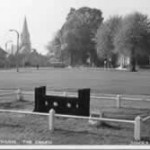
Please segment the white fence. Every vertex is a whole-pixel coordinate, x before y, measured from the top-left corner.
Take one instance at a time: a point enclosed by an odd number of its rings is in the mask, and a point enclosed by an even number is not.
[[[117,94],[119,95],[109,94],[104,94],[98,93],[98,97],[97,95],[91,95],[90,98],[93,99],[100,99],[115,100],[116,102],[116,104],[115,104],[117,108],[120,108],[121,106],[121,101],[127,100],[128,101],[145,101],[150,102],[150,96],[144,96],[138,95],[134,96],[128,95],[123,95]],[[20,89],[16,89],[18,90],[0,90],[0,98],[1,97],[11,96],[12,95],[16,95],[17,100],[21,100],[23,99],[25,95],[34,95],[34,91],[24,91]],[[47,91],[47,94],[55,95],[64,96],[70,97],[72,96],[77,97],[78,95],[72,92],[59,92],[51,91]],[[1,93],[2,91],[3,93],[2,95]]]
[[[55,117],[68,118],[76,119],[80,119],[84,120],[83,119],[87,120],[91,119],[91,117],[80,116],[64,115],[59,114],[55,114],[55,112],[52,108],[49,112],[50,113],[44,113],[32,112],[26,111],[10,110],[6,110],[0,109],[0,112],[7,113],[15,113],[24,114],[41,115],[48,116],[48,122],[49,130],[52,132],[54,132],[55,128]],[[106,118],[102,118],[92,117],[92,120],[102,121],[111,122],[112,122],[129,123],[134,125],[134,139],[139,141],[141,138],[141,118],[142,117],[138,116],[134,119],[136,120],[126,120]]]
[[[0,112],[17,113],[29,114],[36,115],[47,115],[49,119],[48,121],[49,125],[49,129],[52,131],[54,131],[55,123],[54,124],[55,117],[71,118],[78,119],[86,119],[86,120],[92,119],[90,118],[88,117],[79,116],[63,115],[55,114],[55,111],[53,110],[51,110],[49,114],[47,113],[41,113],[25,111],[7,110],[0,110]],[[101,118],[93,117],[92,118],[93,119],[91,120],[104,121],[125,123],[129,123],[134,125],[134,139],[136,140],[140,140],[141,138],[141,122],[144,122],[150,119],[150,116],[148,116],[142,119],[140,118],[142,117],[138,116],[134,119],[136,120],[128,120],[114,119],[99,117]],[[150,101],[149,97],[134,98],[132,97],[130,98],[129,96],[127,97],[120,95],[113,96],[111,95],[107,96],[109,95],[102,94],[102,96],[96,96],[92,95],[91,98],[96,99],[112,99],[116,100],[116,107],[119,108],[121,107],[121,101],[124,100],[144,101]],[[18,89],[14,91],[10,90],[0,90],[0,92],[7,92],[3,94],[0,94],[0,97],[8,96],[12,95],[16,95],[17,100],[22,100],[24,95],[34,95],[34,92],[32,91],[23,91],[19,89]],[[54,95],[73,96],[77,96],[76,94],[63,92],[56,92],[52,91],[47,93]]]

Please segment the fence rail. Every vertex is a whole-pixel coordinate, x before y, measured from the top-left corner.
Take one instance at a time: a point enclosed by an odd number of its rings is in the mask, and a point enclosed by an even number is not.
[[[137,101],[150,102],[150,97],[148,96],[140,96],[140,98],[137,97],[139,96],[133,97],[133,96],[132,94],[130,98],[129,95],[120,95],[106,94],[102,94],[98,93],[98,97],[97,95],[91,95],[90,98],[92,99],[113,100],[115,102],[116,108],[120,108],[122,103],[122,101]],[[11,96],[12,95],[16,94],[16,99],[19,100],[23,100],[24,98],[24,96],[28,95],[32,95],[32,96],[34,95],[34,91],[24,91],[20,89],[18,89],[12,92],[12,90],[5,90],[0,90],[1,91],[3,91],[3,93],[0,92],[0,98],[3,97]],[[53,95],[61,96],[72,97],[78,97],[78,95],[72,92],[61,92],[51,91],[47,91],[48,94]],[[7,93],[4,93],[4,91],[6,92],[7,91]],[[8,91],[9,91],[11,92],[8,93]]]
[[[138,95],[134,96],[136,95],[123,95],[119,94],[120,95],[121,100],[136,101],[150,101],[150,96]],[[98,95],[93,94],[92,96],[91,94],[91,98],[94,99],[103,99],[112,100],[116,100],[116,98],[118,95],[117,93],[116,95],[112,94],[108,94],[98,93]],[[72,92],[60,92],[52,91],[48,91],[46,92],[52,95],[66,96],[71,97],[71,96],[76,97],[77,97],[77,94],[76,94]],[[8,92],[4,94],[0,94],[0,96],[0,97],[14,94],[18,94],[18,89],[14,90],[0,90],[0,93],[3,92]],[[27,91],[19,89],[21,94],[24,95],[34,95],[34,91]],[[11,93],[8,93],[9,92]]]
[[[13,113],[26,114],[36,115],[49,116],[49,114],[47,113],[34,112],[30,111],[24,111],[16,110],[12,110],[0,109],[0,112],[7,113]]]
[[[0,94],[0,97],[8,96],[16,94],[17,93],[14,92],[10,93]]]
[[[0,112],[7,113],[16,113],[25,114],[38,115],[49,116],[49,113],[41,113],[37,112],[27,111],[14,110],[10,110],[0,109]],[[116,119],[106,118],[102,118],[92,117],[92,120],[103,121],[119,122],[126,123],[134,123],[134,121],[130,120]],[[87,120],[91,118],[90,117],[80,116],[67,115],[55,114],[55,117],[67,118],[78,119],[83,119]]]
[[[92,117],[77,116],[69,115],[65,115],[55,114],[55,117],[71,118],[74,119],[85,119],[86,120],[90,119],[98,121],[103,121],[114,122],[127,123],[134,123],[134,121],[130,120],[117,119],[105,118],[100,118],[94,117],[90,118]]]
[[[144,122],[150,119],[150,116],[148,116],[144,118],[141,120]]]

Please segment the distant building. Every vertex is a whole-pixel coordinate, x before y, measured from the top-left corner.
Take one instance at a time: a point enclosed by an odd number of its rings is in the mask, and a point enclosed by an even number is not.
[[[28,54],[31,53],[31,49],[30,34],[28,28],[27,20],[25,16],[23,27],[23,29],[21,34],[20,49],[20,53]]]
[[[129,66],[130,64],[130,57],[128,56],[126,56],[122,54],[123,55],[120,54],[118,59],[118,63],[120,67],[121,68],[125,68]]]
[[[7,52],[0,47],[0,57],[6,57],[7,56]]]
[[[142,54],[144,55],[137,55],[136,58],[136,65],[139,67],[143,68],[147,68],[148,67],[149,69],[150,61],[150,56],[146,54]],[[118,57],[118,64],[119,68],[118,66],[119,69],[129,68],[130,67],[131,59],[130,57],[132,56],[120,54]]]
[[[0,46],[0,68],[5,67],[6,63],[6,58],[8,54],[9,53],[5,52]]]

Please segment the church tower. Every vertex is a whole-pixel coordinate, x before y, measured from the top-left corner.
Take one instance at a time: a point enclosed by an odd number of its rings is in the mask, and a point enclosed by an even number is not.
[[[28,54],[31,53],[31,47],[30,36],[27,23],[26,16],[24,20],[23,29],[21,35],[20,51],[20,53]]]

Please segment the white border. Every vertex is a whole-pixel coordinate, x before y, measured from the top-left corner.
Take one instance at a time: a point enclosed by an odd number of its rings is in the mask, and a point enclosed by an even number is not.
[[[143,149],[141,150],[145,149],[144,150],[148,149],[148,150],[150,149],[150,145],[137,145],[135,146],[131,145],[133,146],[129,145],[130,146],[124,145],[119,145],[121,146],[116,145],[112,145],[108,146],[104,145],[101,146],[97,145],[98,146],[94,145],[95,146],[87,145],[80,145],[82,146],[76,145],[72,145],[68,146],[64,145],[55,146],[51,145],[50,146],[44,145],[35,145],[37,146],[29,145],[16,145],[18,146],[10,145],[11,146],[5,145],[7,146],[3,145],[5,146],[0,146],[0,149],[16,149],[14,150],[21,149],[38,149],[42,150],[47,149],[75,149],[73,150],[78,149],[91,149],[89,150],[96,149],[109,149],[113,150],[120,149],[126,150],[127,149]]]

